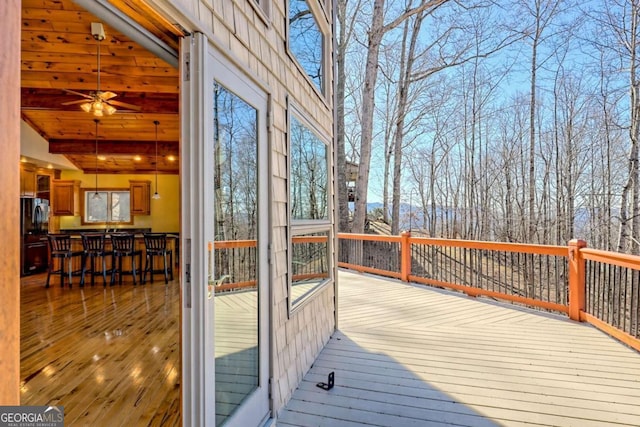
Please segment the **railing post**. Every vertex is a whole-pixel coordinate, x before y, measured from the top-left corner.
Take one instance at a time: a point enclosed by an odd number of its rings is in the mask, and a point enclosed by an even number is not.
[[[568,244],[569,255],[568,259],[569,265],[569,316],[571,320],[580,321],[580,312],[585,310],[586,301],[585,294],[585,261],[579,249],[585,248],[587,244],[585,240],[573,239]]]
[[[409,276],[411,273],[411,249],[409,239],[411,235],[410,231],[406,231],[401,233],[401,246],[400,250],[401,270],[401,281],[409,281]]]

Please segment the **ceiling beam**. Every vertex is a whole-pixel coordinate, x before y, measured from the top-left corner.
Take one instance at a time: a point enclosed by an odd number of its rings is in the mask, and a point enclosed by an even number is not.
[[[98,140],[98,153],[106,155],[155,155],[155,141],[124,141]],[[81,140],[74,140],[54,139],[49,141],[49,153],[66,155],[77,154],[95,154],[96,150],[95,141]],[[179,141],[158,141],[158,155],[161,156],[169,155],[178,156],[179,152]]]
[[[71,105],[65,106],[61,103],[83,99],[79,96],[56,89],[45,89],[23,88],[21,89],[21,106],[22,110],[44,110],[67,111],[77,111],[80,109],[78,105]],[[179,110],[179,93],[153,93],[131,92],[119,92],[114,100],[128,103],[140,107],[140,112],[144,113],[171,114],[178,114]]]
[[[141,25],[131,19],[121,11],[105,0],[74,0],[75,3],[96,16],[100,16],[102,20],[112,27],[126,35],[149,51],[156,55],[175,68],[178,68],[178,51],[172,47],[168,45]]]

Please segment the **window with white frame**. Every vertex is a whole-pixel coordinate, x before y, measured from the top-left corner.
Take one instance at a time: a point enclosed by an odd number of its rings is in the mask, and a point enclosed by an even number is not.
[[[84,200],[84,210],[83,223],[131,223],[130,204],[130,191],[126,190],[115,190],[111,191],[103,190],[85,190],[83,198]]]
[[[250,4],[260,13],[262,19],[266,20],[270,17],[271,9],[271,1],[273,0],[249,0]]]
[[[317,292],[331,277],[332,267],[332,226],[330,214],[329,144],[306,118],[290,105],[289,124],[289,193],[290,237],[289,255],[290,263],[290,284],[289,291],[290,309],[293,310]]]
[[[319,24],[325,20],[319,20],[324,14],[320,13],[320,7],[317,3],[317,0],[289,0],[288,17],[288,46],[289,50],[320,92],[324,94],[325,86],[325,34],[321,28],[328,26]]]

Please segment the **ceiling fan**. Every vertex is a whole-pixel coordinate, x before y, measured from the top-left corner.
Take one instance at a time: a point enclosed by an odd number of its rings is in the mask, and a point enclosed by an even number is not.
[[[100,117],[106,115],[111,115],[117,111],[116,106],[125,108],[130,110],[139,111],[140,107],[112,99],[118,95],[110,91],[101,91],[100,86],[100,45],[105,36],[103,25],[100,23],[91,23],[91,32],[93,37],[97,42],[97,88],[95,92],[91,92],[87,94],[67,89],[63,89],[65,92],[83,97],[83,99],[73,101],[63,102],[62,105],[68,105],[79,104],[83,111],[91,113],[95,116]]]

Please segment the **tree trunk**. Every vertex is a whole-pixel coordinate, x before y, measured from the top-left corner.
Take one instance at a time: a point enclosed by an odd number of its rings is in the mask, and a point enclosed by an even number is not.
[[[347,39],[345,35],[347,21],[346,16],[346,0],[339,0],[337,3],[337,19],[339,23],[340,32],[338,38],[336,56],[336,115],[336,141],[337,163],[336,190],[338,194],[338,216],[339,214],[338,229],[339,232],[347,232],[349,229],[349,220],[348,199],[346,183],[346,161],[345,146],[344,123],[345,110],[344,106],[345,102],[345,63],[347,44]]]
[[[410,26],[408,21],[405,22],[401,51],[401,60],[398,84],[397,118],[394,137],[394,157],[393,190],[392,235],[397,235],[400,231],[400,209],[402,192],[401,187],[402,153],[403,148],[405,125],[405,119],[407,107],[409,87],[411,82],[410,78],[413,68],[415,49],[417,39],[422,21],[422,14],[418,14],[413,25],[410,45],[407,53],[406,45]]]
[[[359,166],[355,192],[355,203],[353,221],[350,232],[363,233],[367,214],[367,196],[372,146],[373,124],[373,114],[375,102],[375,88],[377,79],[379,50],[384,32],[383,24],[384,12],[384,0],[374,0],[372,20],[368,38],[368,47],[361,107],[362,112],[361,117],[362,123]]]

